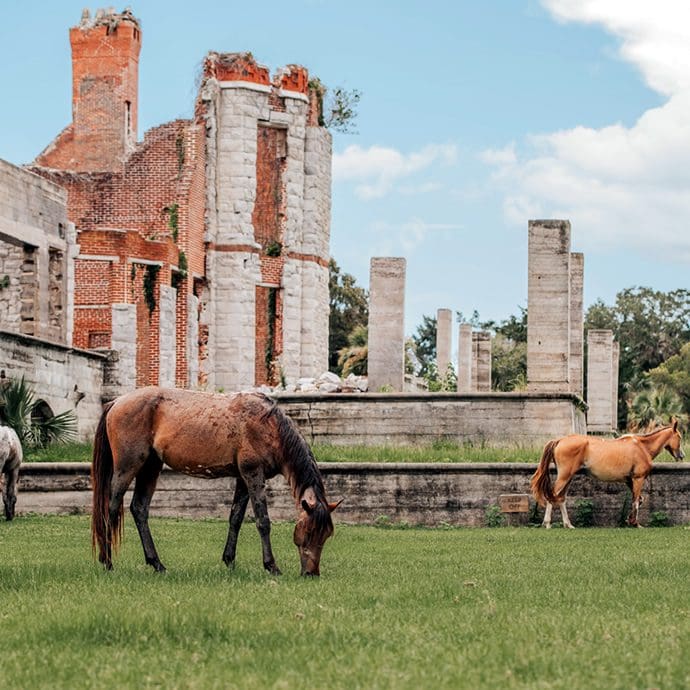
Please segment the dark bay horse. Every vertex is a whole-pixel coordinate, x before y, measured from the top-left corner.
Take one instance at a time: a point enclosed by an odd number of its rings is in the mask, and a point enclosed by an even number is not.
[[[0,426],[0,476],[4,474],[4,481],[2,493],[5,517],[9,522],[14,518],[16,501],[16,490],[20,466],[23,459],[23,453],[21,443],[15,431],[10,427]]]
[[[267,510],[265,480],[282,473],[290,486],[300,514],[294,532],[294,542],[299,551],[302,576],[318,576],[323,543],[333,534],[332,511],[339,505],[327,503],[322,478],[311,450],[290,419],[265,395],[249,393],[232,396],[153,387],[146,387],[122,396],[105,407],[96,431],[92,468],[93,501],[92,520],[92,540],[100,561],[108,569],[112,569],[112,554],[121,539],[123,519],[123,497],[131,482],[135,481],[131,510],[142,544],[146,562],[159,572],[165,569],[158,556],[148,525],[149,507],[163,463],[177,471],[205,478],[236,476],[236,486],[229,521],[229,531],[222,559],[230,567],[234,566],[237,538],[248,503],[251,499],[262,546],[264,568],[272,574],[280,574],[270,544],[270,522]]]
[[[551,525],[552,506],[556,504],[560,509],[564,527],[573,528],[568,516],[565,504],[568,487],[575,473],[582,468],[597,479],[610,482],[625,482],[632,491],[632,505],[628,520],[629,525],[638,527],[638,515],[644,481],[651,472],[653,459],[665,449],[677,460],[685,458],[681,446],[681,434],[678,428],[678,423],[675,419],[672,424],[642,435],[628,435],[615,439],[606,439],[583,435],[571,435],[547,442],[537,470],[531,480],[532,493],[541,506],[547,503],[543,524],[548,529]],[[553,461],[557,468],[557,479],[552,487],[549,469]]]

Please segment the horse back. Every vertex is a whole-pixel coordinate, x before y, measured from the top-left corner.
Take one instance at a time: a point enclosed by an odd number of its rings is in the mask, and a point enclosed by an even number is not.
[[[23,453],[21,443],[18,436],[12,427],[0,426],[0,471],[7,473],[13,471],[21,465],[23,458]]]
[[[159,458],[173,469],[188,474],[207,477],[235,476],[241,471],[243,463],[263,463],[265,476],[273,476],[278,471],[270,462],[279,452],[278,438],[271,432],[267,414],[272,405],[265,397],[252,394],[241,394],[230,396],[177,389],[150,387],[140,389],[117,400],[108,416],[108,430],[117,464],[118,449],[135,448],[139,455],[154,451]]]
[[[623,437],[615,439],[603,438],[595,436],[580,436],[577,441],[572,444],[573,449],[577,448],[582,454],[582,461],[580,466],[585,468],[591,475],[603,481],[621,482],[634,475],[641,476],[646,476],[652,468],[650,455],[641,443],[634,437]]]

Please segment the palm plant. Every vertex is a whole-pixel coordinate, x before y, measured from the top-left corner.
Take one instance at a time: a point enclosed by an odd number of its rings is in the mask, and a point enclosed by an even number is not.
[[[22,376],[21,379],[6,379],[6,383],[0,390],[0,422],[14,429],[19,437],[23,445],[33,447],[41,448],[57,442],[64,442],[72,440],[76,437],[77,425],[77,417],[73,410],[68,410],[56,415],[47,415],[43,413],[45,402],[37,400],[33,389]]]
[[[634,396],[629,404],[628,417],[628,426],[631,431],[644,432],[658,425],[668,424],[673,416],[683,422],[687,421],[682,402],[679,396],[667,388],[661,387],[659,388],[647,388],[640,391]]]
[[[345,377],[351,373],[357,375],[366,375],[367,371],[368,355],[368,331],[366,326],[359,325],[348,336],[348,345],[338,351],[338,364],[342,376]]]

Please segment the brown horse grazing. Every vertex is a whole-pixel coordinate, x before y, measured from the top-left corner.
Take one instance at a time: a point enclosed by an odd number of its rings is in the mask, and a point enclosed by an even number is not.
[[[681,446],[681,435],[678,429],[678,424],[675,419],[672,424],[643,435],[628,435],[615,439],[605,439],[582,435],[570,435],[547,443],[538,467],[531,480],[531,491],[540,505],[547,504],[543,524],[548,529],[551,525],[552,506],[556,505],[560,508],[564,527],[573,528],[568,516],[565,504],[568,487],[575,473],[582,468],[597,479],[610,482],[625,482],[632,491],[632,507],[627,521],[630,526],[638,526],[638,513],[641,502],[641,493],[645,479],[651,472],[653,459],[665,448],[677,461],[685,458]],[[557,479],[552,487],[549,469],[551,462],[555,462],[557,469]]]
[[[237,539],[247,505],[251,499],[262,546],[264,568],[272,574],[280,574],[270,544],[270,523],[266,503],[265,480],[282,473],[288,482],[300,512],[294,532],[294,541],[299,551],[302,576],[318,576],[323,544],[334,531],[331,514],[338,504],[327,504],[322,478],[311,450],[290,419],[266,396],[250,393],[231,396],[153,387],[146,387],[122,396],[106,406],[99,422],[95,436],[92,469],[93,498],[92,533],[93,544],[106,568],[112,569],[112,553],[121,539],[123,519],[123,497],[131,482],[135,480],[131,511],[142,542],[146,562],[159,572],[165,569],[158,556],[148,525],[149,507],[163,463],[180,472],[207,478],[230,476],[237,477],[223,560],[229,568],[234,565]]]

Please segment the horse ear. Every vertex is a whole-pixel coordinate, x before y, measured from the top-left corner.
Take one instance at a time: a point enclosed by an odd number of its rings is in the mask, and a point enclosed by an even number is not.
[[[337,507],[343,502],[344,498],[334,503],[329,503],[328,505],[328,509],[330,513],[331,513],[336,510]]]
[[[672,419],[672,428],[674,432],[677,431],[678,425],[678,421],[675,417],[673,418]]]
[[[306,500],[302,500],[301,503],[302,509],[310,516],[313,512],[313,507],[309,505],[309,504]]]

